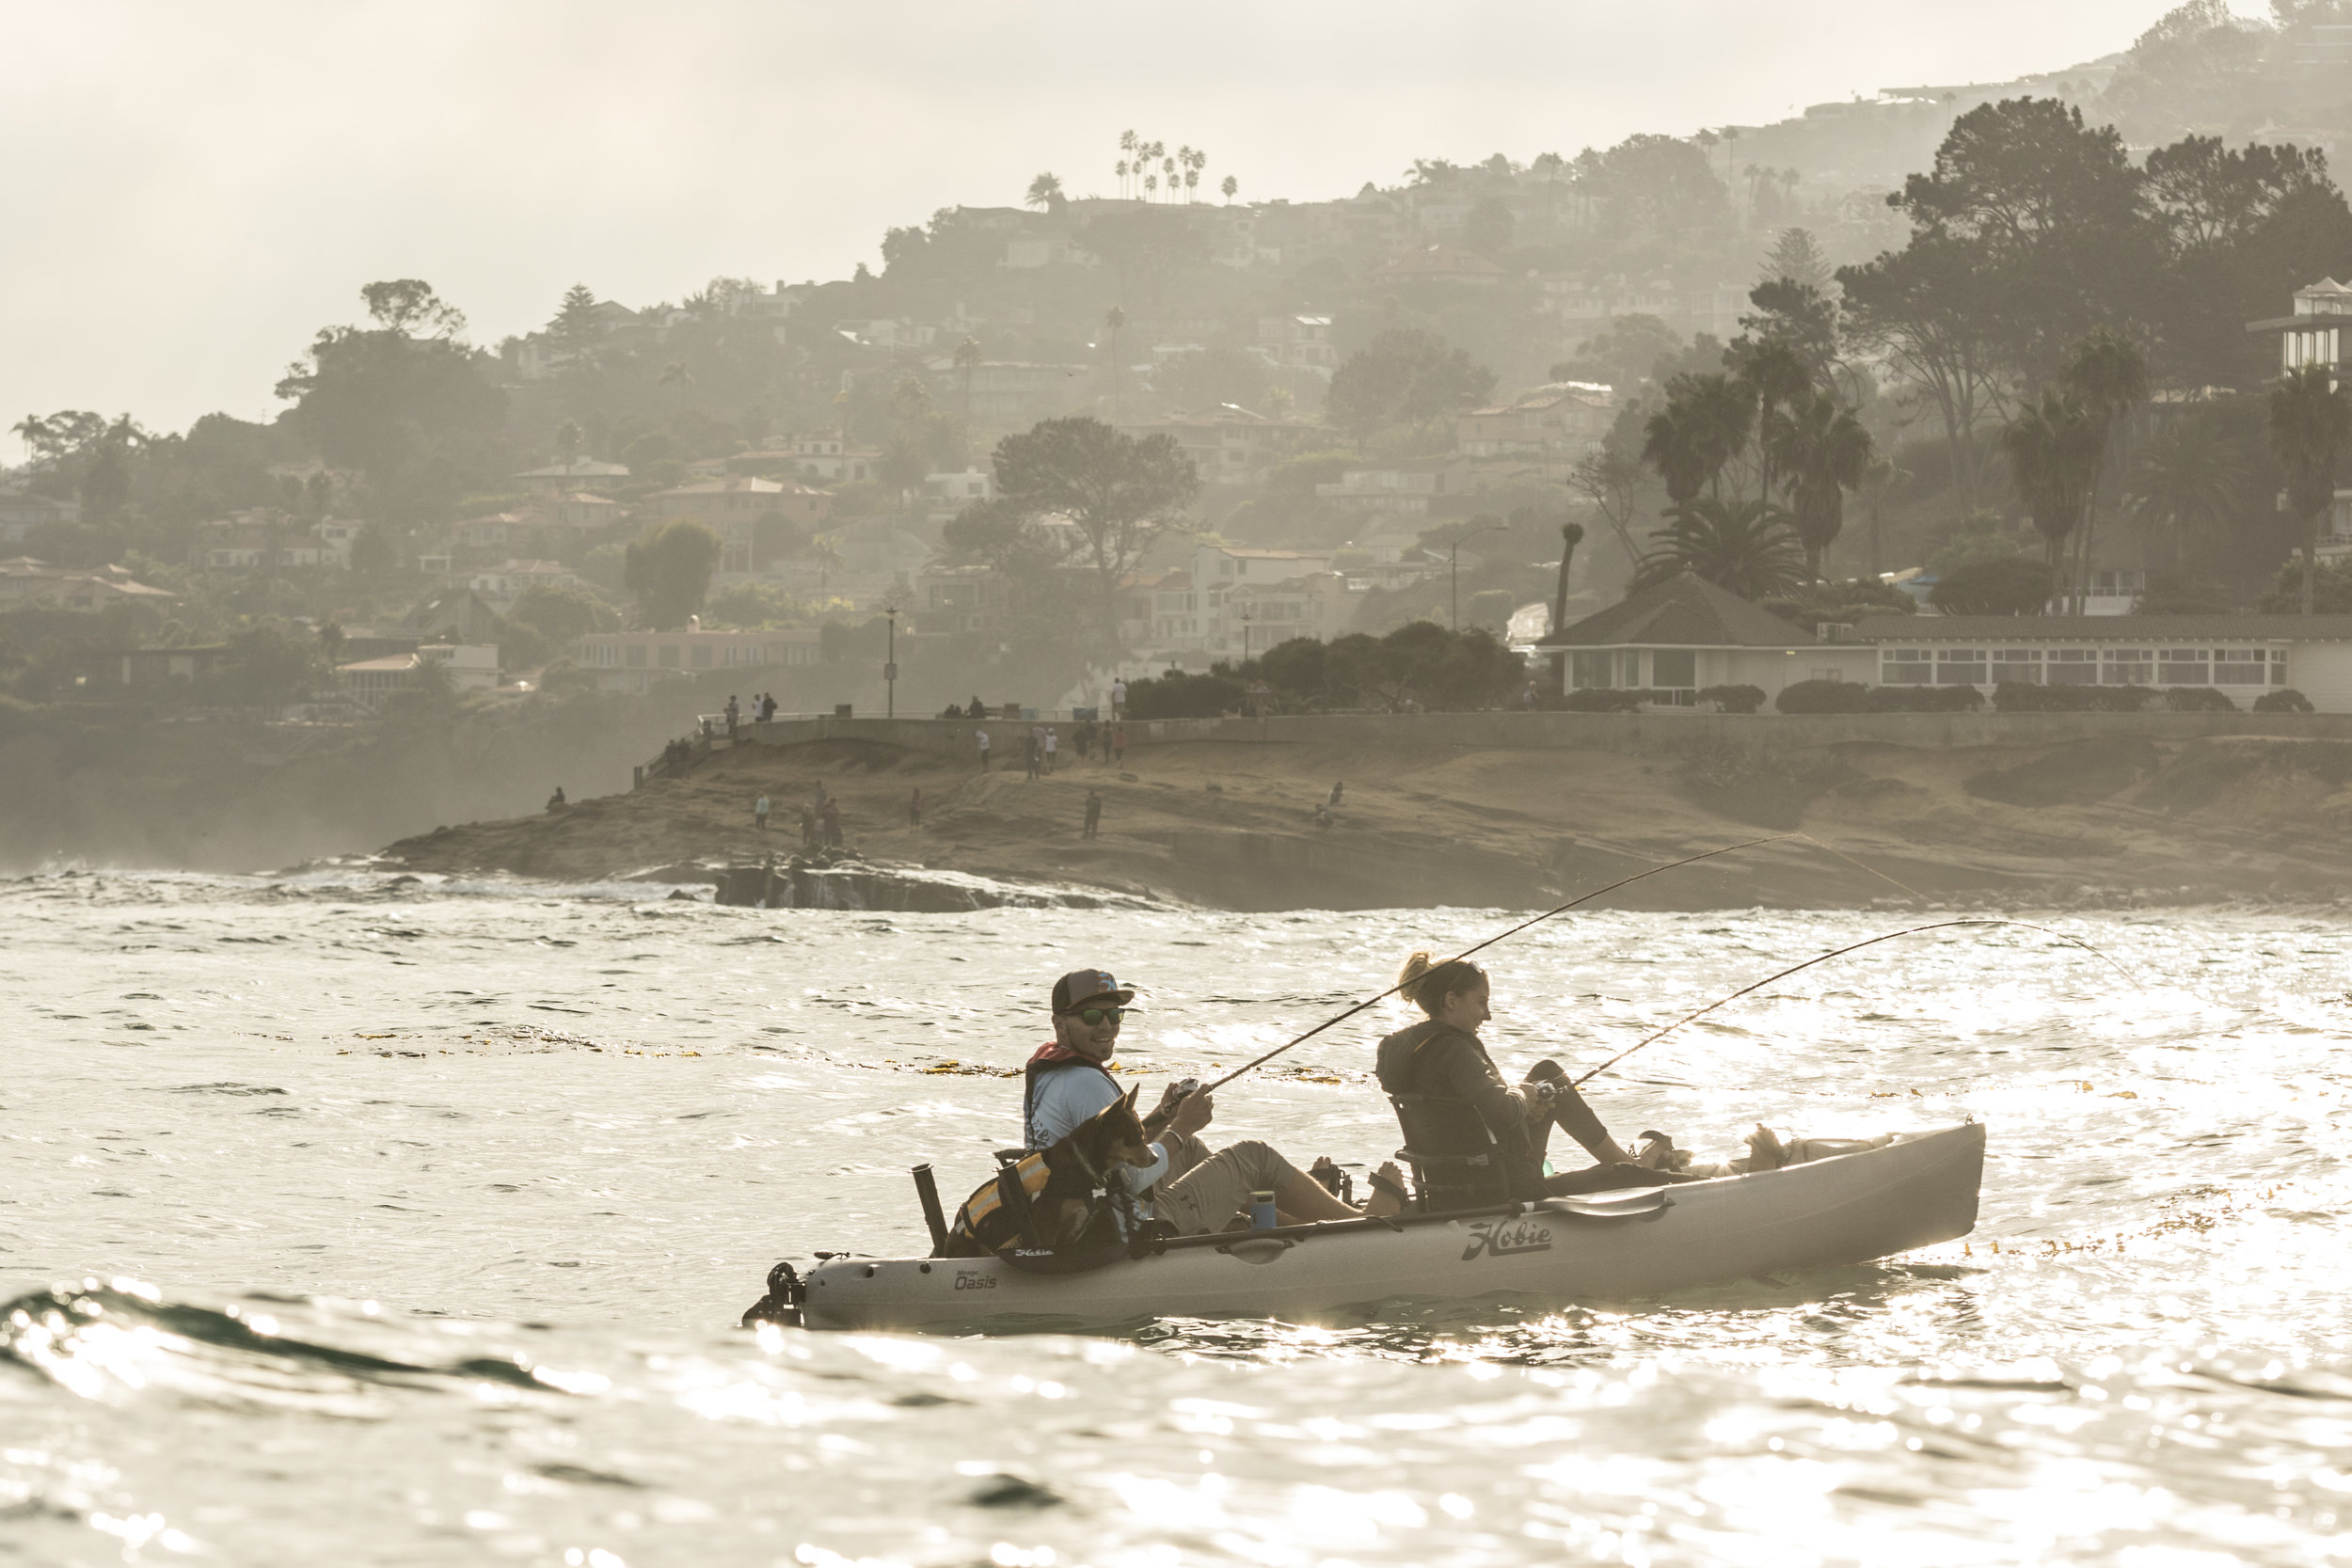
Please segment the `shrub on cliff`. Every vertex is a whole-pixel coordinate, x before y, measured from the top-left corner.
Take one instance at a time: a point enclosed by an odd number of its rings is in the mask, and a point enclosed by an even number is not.
[[[1638,711],[1643,699],[1638,691],[1603,688],[1586,688],[1570,692],[1559,701],[1558,706],[1562,711],[1595,713]]]
[[[2164,694],[2166,710],[2177,712],[2218,711],[2237,712],[2236,705],[2224,693],[2210,687],[2175,687],[2166,690]]]
[[[1737,714],[1754,714],[1759,711],[1766,696],[1762,689],[1750,685],[1720,685],[1698,689],[1693,700],[1698,703],[1711,703],[1722,712]]]
[[[2045,686],[2034,684],[2003,682],[1996,687],[1994,698],[1994,708],[2001,712],[2142,712],[2158,694],[2154,689],[2138,686]]]
[[[1976,710],[1982,705],[1982,695],[1972,684],[1927,687],[1902,686],[1882,686],[1868,689],[1867,710],[1883,712],[1943,713]]]
[[[2256,699],[2252,709],[2259,713],[2288,713],[2308,714],[2314,711],[2314,705],[2299,690],[2290,688],[2265,693]]]
[[[1215,718],[1242,710],[1246,698],[1245,683],[1219,670],[1199,675],[1172,670],[1162,676],[1142,678],[1129,684],[1125,716],[1136,720]]]
[[[1783,689],[1773,703],[1778,711],[1788,714],[1821,713],[1852,713],[1866,711],[1869,708],[1870,689],[1859,683],[1814,679],[1793,683]]]

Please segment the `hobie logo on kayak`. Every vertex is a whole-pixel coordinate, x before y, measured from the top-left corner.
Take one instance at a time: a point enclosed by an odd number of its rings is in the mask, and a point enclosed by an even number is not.
[[[1552,1243],[1549,1226],[1527,1220],[1477,1222],[1470,1227],[1471,1240],[1462,1255],[1462,1261],[1473,1260],[1483,1255],[1500,1256],[1549,1250]]]

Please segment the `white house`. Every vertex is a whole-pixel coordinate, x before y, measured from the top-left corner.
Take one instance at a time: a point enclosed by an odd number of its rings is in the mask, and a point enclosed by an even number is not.
[[[1829,641],[1687,571],[1570,626],[1535,644],[1541,652],[1565,653],[1564,689],[1643,689],[1674,694],[1661,700],[1687,706],[1697,690],[1718,685],[1751,685],[1765,691],[1767,705],[1786,687],[1808,679],[1872,681],[1878,670],[1875,647]]]

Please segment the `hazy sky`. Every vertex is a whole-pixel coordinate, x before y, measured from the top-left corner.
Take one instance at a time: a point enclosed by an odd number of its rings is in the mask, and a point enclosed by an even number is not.
[[[681,296],[715,275],[832,278],[876,256],[881,232],[952,203],[1014,203],[1036,171],[1055,170],[1073,194],[1109,190],[1120,131],[1209,150],[1208,182],[1237,174],[1244,197],[1324,198],[1396,177],[1417,156],[1568,153],[1632,133],[1775,119],[1804,104],[1915,82],[1988,81],[2070,65],[2124,48],[2168,0],[1206,0],[1145,7],[1121,0],[0,0],[0,55],[10,62],[0,102],[0,423],[68,406],[132,412],[151,428],[177,429],[208,409],[268,418],[272,385],[319,325],[358,319],[363,281],[421,276],[467,311],[480,342],[540,325],[574,280],[631,305]]]

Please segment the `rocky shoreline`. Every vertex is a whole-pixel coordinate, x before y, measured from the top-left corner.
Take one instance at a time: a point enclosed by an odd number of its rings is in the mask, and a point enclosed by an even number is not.
[[[740,900],[778,908],[972,909],[1082,898],[1240,909],[1543,905],[1699,850],[1754,838],[1772,840],[1612,894],[1615,907],[1676,910],[1902,904],[2004,907],[2185,903],[2253,898],[2330,903],[2352,887],[2352,743],[2255,736],[2162,740],[2121,727],[2111,735],[2051,744],[1924,747],[1851,741],[1753,752],[1703,749],[1646,755],[1581,748],[1177,742],[1130,752],[1123,768],[1075,761],[1037,781],[876,740],[837,738],[717,752],[680,775],[533,816],[445,828],[389,846],[384,862],[412,871],[604,880],[691,869],[681,880],[711,883],[729,868],[768,878]],[[837,802],[847,844],[830,856],[801,853],[797,814],[820,784]],[[1088,792],[1103,796],[1101,837],[1080,835]],[[1327,827],[1313,813],[1337,780],[1345,791]],[[772,826],[755,828],[751,804],[762,793],[773,801]],[[922,823],[908,820],[919,789]]]

